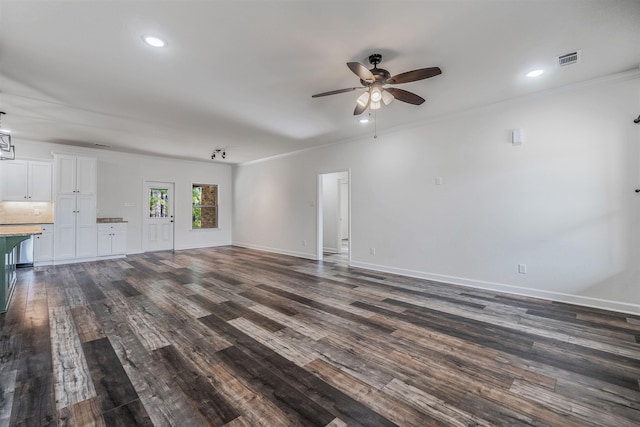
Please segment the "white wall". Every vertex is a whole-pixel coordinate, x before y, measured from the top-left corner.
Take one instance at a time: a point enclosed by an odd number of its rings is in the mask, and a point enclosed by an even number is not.
[[[17,141],[16,146],[16,158],[52,160],[52,152],[67,153],[96,157],[98,165],[98,195],[97,199],[98,217],[122,217],[128,222],[127,233],[127,253],[143,252],[142,230],[146,199],[143,199],[143,184],[145,180],[168,182],[175,182],[175,249],[182,249],[212,246],[227,245],[231,243],[232,225],[231,217],[232,205],[232,193],[231,166],[209,162],[187,161],[80,148],[32,141]],[[219,184],[219,229],[207,230],[191,230],[191,187],[192,183],[209,184]]]
[[[316,174],[351,168],[352,265],[444,281],[620,310],[640,313],[640,250],[640,197],[633,191],[640,183],[638,172],[640,127],[631,121],[640,113],[640,81],[637,77],[584,85],[499,104],[380,134],[375,141],[372,136],[279,158],[237,166],[234,170],[234,244],[311,258],[316,258]],[[524,129],[526,139],[522,145],[512,146],[510,136],[513,128]],[[518,274],[518,263],[527,264],[528,274]],[[434,185],[437,176],[443,177],[443,185]]]

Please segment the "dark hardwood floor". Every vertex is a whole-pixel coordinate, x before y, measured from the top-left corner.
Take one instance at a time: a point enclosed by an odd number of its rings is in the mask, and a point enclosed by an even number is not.
[[[640,317],[402,277],[238,248],[226,247],[135,255],[125,259],[20,270],[18,288],[8,312],[0,317],[0,425],[123,426],[326,426],[490,426],[640,426]]]

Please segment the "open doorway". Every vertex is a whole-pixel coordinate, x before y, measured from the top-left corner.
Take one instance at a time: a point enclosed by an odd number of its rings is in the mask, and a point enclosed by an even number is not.
[[[350,249],[352,243],[350,239],[350,183],[348,171],[320,174],[318,180],[318,260],[338,263],[346,266],[350,264]]]

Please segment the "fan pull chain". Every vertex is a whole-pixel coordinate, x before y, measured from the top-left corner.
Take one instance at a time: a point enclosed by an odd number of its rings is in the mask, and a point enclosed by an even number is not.
[[[374,115],[373,113],[374,119],[374,134],[373,138],[376,139],[377,139],[377,111],[374,110]]]

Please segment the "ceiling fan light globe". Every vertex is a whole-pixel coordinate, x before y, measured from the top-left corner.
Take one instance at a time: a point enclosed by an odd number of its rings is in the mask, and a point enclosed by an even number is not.
[[[388,105],[395,99],[393,95],[387,91],[385,89],[382,93],[382,103],[383,101],[384,105]]]
[[[365,107],[366,107],[367,104],[369,100],[369,92],[366,92],[364,93],[358,97],[357,102],[360,106]]]
[[[375,110],[380,109],[381,107],[381,102],[379,101],[373,101],[373,99],[370,103],[370,109]]]
[[[382,100],[383,94],[382,96],[382,92],[379,87],[378,89],[377,87],[371,90],[371,101],[374,102],[378,102],[378,103]]]

